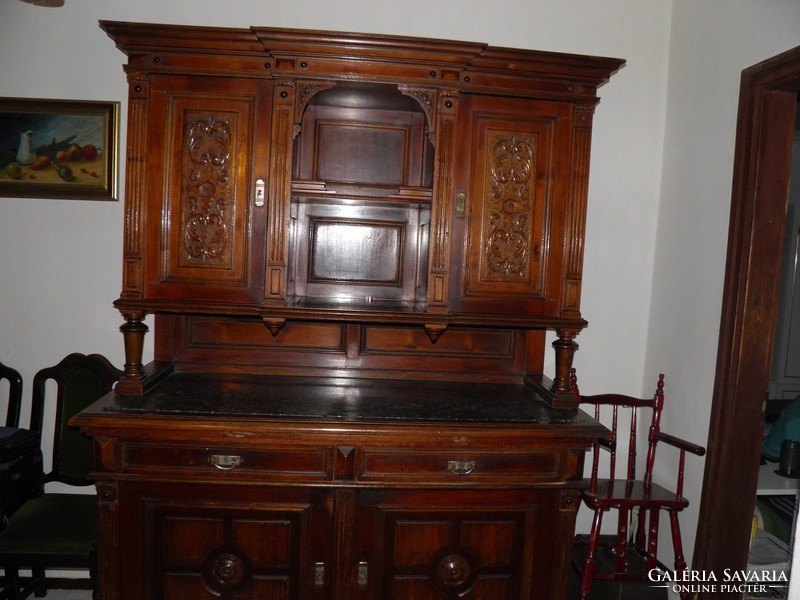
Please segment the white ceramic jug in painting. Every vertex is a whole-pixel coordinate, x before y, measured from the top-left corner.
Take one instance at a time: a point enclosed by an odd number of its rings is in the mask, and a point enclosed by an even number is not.
[[[36,155],[33,143],[33,131],[30,130],[26,131],[20,132],[20,145],[16,156],[16,160],[19,164],[26,165],[32,164],[36,160]]]

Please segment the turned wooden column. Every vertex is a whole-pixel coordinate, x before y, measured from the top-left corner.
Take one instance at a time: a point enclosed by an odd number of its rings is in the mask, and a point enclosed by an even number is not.
[[[557,329],[558,339],[554,341],[552,345],[555,351],[556,358],[555,367],[555,375],[551,390],[555,395],[567,394],[571,394],[570,376],[574,355],[579,346],[574,340],[575,336],[579,333],[577,329]]]
[[[118,393],[129,394],[143,394],[145,374],[142,359],[145,334],[150,330],[143,322],[146,313],[140,312],[131,312],[122,314],[127,321],[119,328],[124,337],[125,360],[124,372],[115,389]]]

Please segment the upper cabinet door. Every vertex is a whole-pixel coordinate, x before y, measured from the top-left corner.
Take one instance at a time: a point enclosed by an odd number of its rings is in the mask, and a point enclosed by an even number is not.
[[[148,127],[147,183],[145,271],[145,299],[257,304],[263,296],[265,266],[266,182],[268,175],[272,89],[271,80],[172,75],[152,77],[147,119]]]
[[[453,312],[524,314],[545,317],[560,317],[564,274],[564,255],[567,215],[569,211],[573,109],[571,103],[463,95],[460,100],[456,149],[461,155],[456,162],[461,167],[455,175],[453,271],[450,307]]]

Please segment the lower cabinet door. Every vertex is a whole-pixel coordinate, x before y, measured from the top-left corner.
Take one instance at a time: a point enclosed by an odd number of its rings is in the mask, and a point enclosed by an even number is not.
[[[123,581],[122,598],[146,598],[155,600],[268,599],[272,600],[329,599],[333,574],[330,565],[331,537],[328,492],[311,488],[286,489],[245,486],[183,486],[154,486],[151,490],[137,489],[135,503],[142,519],[141,553],[136,557],[144,563],[138,574],[130,547],[127,553],[132,560],[122,567],[134,576],[127,582]],[[139,537],[132,530],[127,537],[122,525],[123,537],[131,541]],[[129,593],[139,585],[145,585],[140,594]],[[142,573],[148,574],[140,584],[134,580]],[[137,519],[125,519],[130,524]]]
[[[388,600],[490,600],[549,598],[554,560],[552,527],[557,518],[552,512],[553,498],[551,492],[511,491],[492,491],[472,492],[428,490],[424,491],[367,491],[360,494],[356,511],[356,546],[353,557],[354,569],[352,597]]]
[[[574,502],[567,508],[560,506],[560,490],[371,489],[138,482],[120,482],[118,501],[110,512],[101,512],[101,523],[117,525],[101,529],[103,596],[115,600],[477,600],[564,600],[569,551],[574,522]]]

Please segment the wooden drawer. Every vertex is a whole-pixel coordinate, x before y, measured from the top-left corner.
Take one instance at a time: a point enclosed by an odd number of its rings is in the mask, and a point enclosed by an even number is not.
[[[274,449],[262,450],[246,448],[218,447],[201,447],[181,445],[144,444],[127,442],[122,444],[121,467],[123,472],[148,472],[183,473],[190,477],[205,476],[214,477],[272,479],[284,481],[332,480],[331,448]]]
[[[374,482],[379,481],[420,481],[439,482],[457,485],[473,483],[513,482],[518,483],[547,482],[560,480],[562,462],[559,453],[550,451],[508,453],[504,452],[472,451],[415,451],[387,449],[364,449],[360,454],[357,476],[357,480]]]

